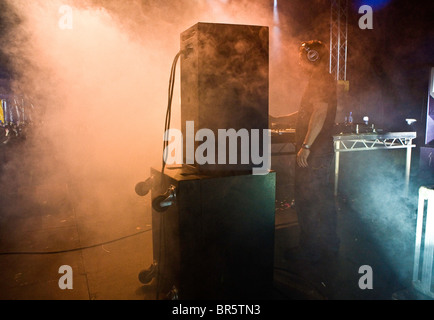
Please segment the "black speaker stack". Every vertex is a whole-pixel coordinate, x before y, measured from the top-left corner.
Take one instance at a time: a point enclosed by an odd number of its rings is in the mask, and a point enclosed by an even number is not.
[[[186,150],[186,122],[194,123],[194,132],[208,128],[217,138],[219,129],[250,130],[255,129],[268,130],[269,35],[268,27],[258,26],[205,23],[198,23],[181,34],[181,125],[184,138],[184,166],[176,169],[167,168],[163,171],[151,169],[153,180],[152,194],[153,252],[156,263],[152,268],[152,273],[158,276],[158,290],[161,298],[192,299],[266,299],[270,297],[273,285],[275,210],[275,173],[271,171],[260,175],[252,174],[253,163],[213,163],[199,164],[194,157],[189,159]],[[204,142],[194,141],[194,150]],[[221,145],[217,144],[216,154]]]

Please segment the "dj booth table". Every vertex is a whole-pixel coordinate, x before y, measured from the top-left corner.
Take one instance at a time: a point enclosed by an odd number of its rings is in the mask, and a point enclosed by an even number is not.
[[[340,152],[368,151],[370,150],[395,149],[406,149],[405,185],[405,193],[407,196],[409,186],[411,162],[411,153],[414,146],[413,141],[416,137],[416,132],[389,132],[385,133],[368,133],[356,134],[352,133],[348,134],[340,134],[334,136],[335,161],[335,174],[334,195],[336,196],[338,192],[340,157]]]
[[[414,148],[413,139],[416,139],[416,132],[390,132],[380,133],[368,132],[366,133],[342,133],[334,136],[335,166],[334,189],[334,195],[338,195],[340,160],[340,153],[347,152],[378,150],[406,149],[405,184],[405,193],[407,196],[409,186],[412,148]],[[272,131],[272,143],[278,148],[273,148],[272,156],[293,155],[295,156],[297,152],[294,148],[295,140],[295,129],[281,129]]]

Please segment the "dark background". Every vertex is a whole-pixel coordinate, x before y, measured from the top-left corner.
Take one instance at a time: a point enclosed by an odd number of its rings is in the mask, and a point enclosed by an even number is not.
[[[352,111],[356,119],[361,120],[362,116],[367,115],[386,130],[394,131],[403,129],[408,130],[405,118],[414,118],[418,120],[417,126],[424,126],[426,114],[427,93],[430,67],[434,66],[434,34],[433,25],[434,1],[382,0],[350,0],[348,7],[348,42],[347,79],[350,83],[349,102],[346,112]],[[279,2],[285,8],[285,16],[290,16],[291,31],[299,37],[307,39],[318,38],[328,43],[329,39],[329,24],[324,21],[329,21],[330,11],[330,1],[302,1],[297,0]],[[373,29],[363,29],[358,28],[358,22],[362,15],[357,12],[361,5],[370,5],[373,9]],[[370,95],[374,92],[378,93],[376,99]]]

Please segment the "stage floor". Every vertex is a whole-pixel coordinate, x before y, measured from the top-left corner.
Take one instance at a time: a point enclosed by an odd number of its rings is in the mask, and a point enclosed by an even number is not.
[[[149,267],[153,263],[151,204],[150,194],[139,198],[132,187],[127,210],[121,211],[117,208],[107,208],[106,211],[76,202],[79,186],[69,181],[41,184],[29,178],[26,183],[15,184],[11,181],[1,180],[0,251],[0,300],[156,300],[155,281],[145,286],[138,279],[139,272]],[[378,222],[365,219],[363,210],[358,211],[357,197],[339,196],[337,200],[338,210],[338,227],[342,245],[337,260],[331,264],[302,264],[287,259],[287,251],[297,245],[298,231],[296,211],[291,206],[291,199],[278,198],[276,202],[275,225],[275,256],[274,289],[271,299],[280,300],[300,299],[319,300],[387,300],[396,298],[395,293],[406,289],[411,283],[412,261],[412,241],[395,252],[379,242],[376,231],[372,229]],[[73,273],[73,290],[59,289],[59,279],[64,275],[58,272],[62,265],[71,266]],[[364,274],[359,273],[359,267],[369,265],[373,272],[373,289],[363,289],[359,288],[359,281]]]

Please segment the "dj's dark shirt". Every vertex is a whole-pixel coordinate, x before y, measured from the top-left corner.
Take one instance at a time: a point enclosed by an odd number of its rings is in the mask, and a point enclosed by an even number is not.
[[[298,151],[302,145],[308,130],[309,123],[313,110],[313,106],[314,102],[324,102],[328,104],[328,108],[326,118],[322,129],[317,137],[311,147],[311,155],[320,155],[334,152],[333,143],[333,129],[336,115],[337,103],[337,89],[336,80],[327,72],[314,71],[310,78],[307,86],[302,96],[301,103],[298,115],[296,130],[296,147]]]

